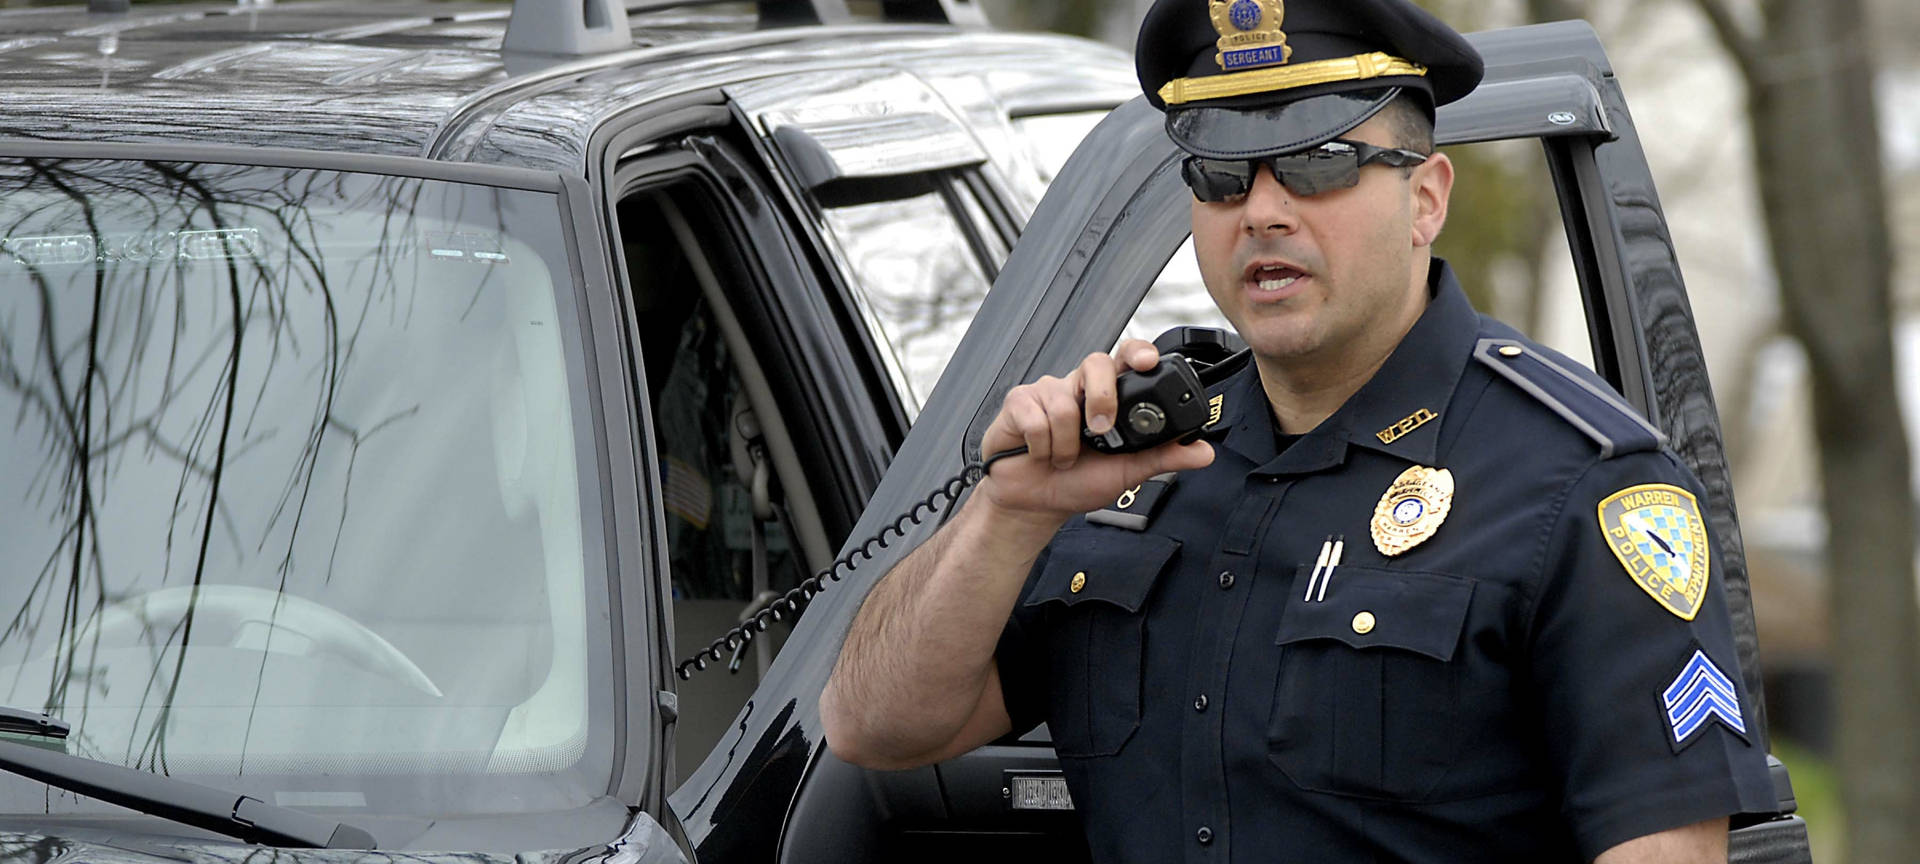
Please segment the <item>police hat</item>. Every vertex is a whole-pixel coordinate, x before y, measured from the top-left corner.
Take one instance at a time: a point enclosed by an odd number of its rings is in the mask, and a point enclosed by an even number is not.
[[[1485,70],[1481,56],[1460,34],[1409,0],[1156,0],[1144,19],[1136,50],[1137,73],[1148,99],[1167,114],[1167,132],[1184,151],[1210,158],[1247,158],[1309,149],[1353,129],[1403,92],[1419,93],[1428,108],[1458,100],[1477,86]]]

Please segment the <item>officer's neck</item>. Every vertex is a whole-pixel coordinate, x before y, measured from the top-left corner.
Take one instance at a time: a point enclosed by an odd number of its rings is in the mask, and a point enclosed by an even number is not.
[[[1312,431],[1335,412],[1374,377],[1426,309],[1430,299],[1427,268],[1422,266],[1415,275],[1398,315],[1376,317],[1367,331],[1335,349],[1304,356],[1276,357],[1255,354],[1255,362],[1280,434],[1299,435]]]

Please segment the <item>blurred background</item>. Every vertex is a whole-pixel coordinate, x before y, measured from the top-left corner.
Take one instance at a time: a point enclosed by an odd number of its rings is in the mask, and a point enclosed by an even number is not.
[[[1573,18],[1590,20],[1606,45],[1651,162],[1694,307],[1728,444],[1753,591],[1773,748],[1789,765],[1818,862],[1910,861],[1920,854],[1920,647],[1915,588],[1913,436],[1920,423],[1920,109],[1920,4],[1907,0],[1418,0],[1462,32]],[[1544,161],[1536,148],[1475,145],[1450,152],[1460,173],[1449,224],[1439,244],[1481,308],[1577,356],[1584,355],[1585,327]],[[997,27],[1078,33],[1130,51],[1149,0],[981,0]]]

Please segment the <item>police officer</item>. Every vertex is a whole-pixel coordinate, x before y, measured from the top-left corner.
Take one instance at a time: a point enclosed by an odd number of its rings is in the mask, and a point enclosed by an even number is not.
[[[1448,266],[1429,252],[1445,221],[1453,174],[1446,156],[1431,152],[1431,111],[1476,87],[1483,65],[1463,37],[1403,0],[1158,0],[1144,21],[1136,57],[1142,84],[1186,158],[1196,256],[1212,298],[1251,347],[1252,363],[1212,389],[1206,440],[1117,457],[1083,448],[1081,431],[1111,428],[1118,371],[1153,367],[1153,347],[1137,341],[1011,392],[981,444],[988,454],[1026,445],[1027,455],[1000,461],[950,523],[876,585],[857,619],[821,703],[829,746],[848,761],[888,769],[935,762],[1046,721],[1097,861],[1725,861],[1728,816],[1774,809],[1701,508],[1702,488],[1653,430],[1589,371],[1472,310]]]

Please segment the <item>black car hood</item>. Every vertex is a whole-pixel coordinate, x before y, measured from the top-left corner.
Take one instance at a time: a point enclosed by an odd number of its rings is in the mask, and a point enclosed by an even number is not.
[[[135,837],[80,840],[60,836],[0,833],[0,859],[11,864],[50,864],[54,862],[88,862],[92,864],[239,864],[243,861],[260,862],[264,850],[275,864],[343,864],[367,860],[369,853],[364,850],[276,849],[246,845],[209,845],[161,841]],[[411,853],[375,852],[385,859],[430,864],[461,862],[468,864],[512,864],[517,856],[482,853]],[[517,857],[526,862],[556,862],[574,857],[569,853],[537,853]]]
[[[647,814],[637,813],[622,835],[607,843],[584,848],[511,853],[328,849],[296,849],[264,847],[233,842],[202,841],[145,832],[86,828],[42,834],[0,832],[0,861],[9,864],[46,864],[76,862],[91,864],[290,864],[358,864],[371,860],[425,864],[587,864],[616,860],[621,864],[686,864],[686,859],[665,830]]]

